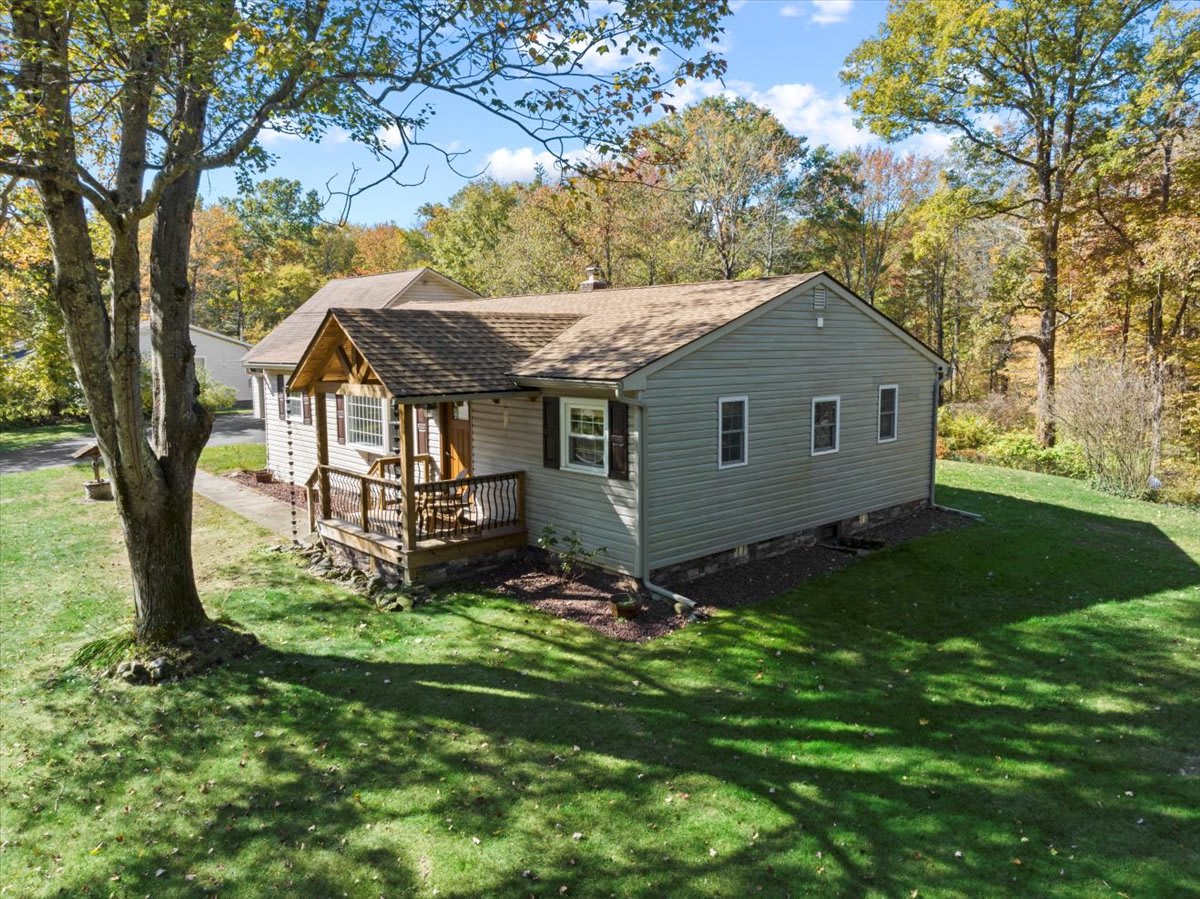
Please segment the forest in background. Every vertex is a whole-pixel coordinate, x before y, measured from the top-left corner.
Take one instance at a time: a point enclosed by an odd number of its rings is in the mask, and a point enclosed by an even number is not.
[[[1166,7],[1149,32],[1133,31],[1133,17],[1093,24],[1100,38],[1110,35],[1091,106],[1080,105],[1070,131],[1045,96],[1025,89],[1035,59],[973,60],[978,71],[996,79],[994,105],[1012,114],[978,131],[963,127],[947,154],[933,159],[879,143],[839,154],[790,132],[767,110],[740,99],[709,98],[635,131],[623,156],[539,175],[529,183],[470,182],[445,202],[422,207],[416,223],[356,225],[323,221],[324,198],[294,181],[272,178],[196,210],[190,271],[194,324],[253,341],[262,337],[329,279],[429,265],[486,296],[574,290],[592,263],[615,287],[763,276],[824,269],[951,361],[939,452],[1091,479],[1106,489],[1139,496],[1158,483],[1167,499],[1200,500],[1200,356],[1200,135],[1197,128],[1197,12]],[[0,422],[40,421],[83,413],[53,296],[50,249],[33,190],[14,181],[0,196]],[[924,93],[916,94],[893,63],[939,26],[897,7],[881,37],[865,42],[848,61],[845,75],[856,111],[881,137],[901,139],[932,118],[952,120],[953,87],[936,103],[937,73],[918,72]],[[1113,17],[1138,4],[1108,4]],[[980,35],[954,33],[964,48]],[[1053,58],[1035,73],[1046,80]],[[960,77],[973,61],[956,60]]]

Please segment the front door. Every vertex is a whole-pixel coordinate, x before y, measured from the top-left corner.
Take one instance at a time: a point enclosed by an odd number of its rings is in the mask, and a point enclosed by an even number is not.
[[[443,454],[443,465],[444,477],[454,479],[463,471],[471,472],[471,427],[469,409],[469,403],[464,402],[441,404],[442,433],[444,437]]]

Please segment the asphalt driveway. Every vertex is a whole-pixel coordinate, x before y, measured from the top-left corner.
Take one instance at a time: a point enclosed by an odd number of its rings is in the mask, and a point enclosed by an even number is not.
[[[90,436],[81,436],[59,441],[32,446],[0,454],[0,474],[17,473],[73,464],[70,454],[93,441]],[[213,430],[207,445],[213,446],[262,443],[265,439],[264,422],[248,412],[218,414],[214,420]]]

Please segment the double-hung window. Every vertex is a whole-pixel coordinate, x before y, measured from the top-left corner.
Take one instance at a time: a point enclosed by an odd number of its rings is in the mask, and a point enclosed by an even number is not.
[[[561,405],[562,468],[569,470],[599,474],[608,474],[608,463],[607,402],[603,400],[563,399]]]
[[[748,461],[748,400],[746,396],[720,397],[718,404],[719,428],[719,453],[718,462],[721,469],[746,465]]]
[[[877,438],[879,443],[896,441],[897,435],[898,405],[898,385],[881,385],[879,389],[878,416],[878,427]]]
[[[347,442],[361,448],[380,451],[384,449],[384,436],[386,432],[386,423],[384,411],[384,401],[378,398],[351,395],[346,397],[345,414],[347,433]]]
[[[811,455],[835,453],[839,450],[840,397],[829,396],[827,397],[817,397],[812,400],[812,418]]]
[[[286,401],[286,416],[289,421],[296,422],[303,422],[303,408],[304,394],[300,392],[288,391]]]

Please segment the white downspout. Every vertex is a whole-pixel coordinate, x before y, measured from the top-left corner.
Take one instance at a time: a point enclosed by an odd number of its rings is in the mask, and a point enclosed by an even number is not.
[[[647,433],[647,417],[648,408],[644,402],[629,398],[619,386],[615,391],[617,399],[638,409],[640,413],[639,419],[637,457],[637,476],[635,482],[637,513],[637,547],[638,551],[637,572],[640,579],[648,591],[673,603],[680,604],[691,610],[695,610],[696,602],[689,598],[651,581],[646,540],[645,490]]]

